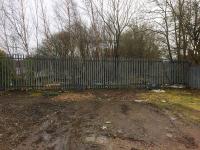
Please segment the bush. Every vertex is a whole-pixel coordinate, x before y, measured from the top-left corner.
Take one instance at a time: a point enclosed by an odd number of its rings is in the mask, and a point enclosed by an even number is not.
[[[4,52],[0,50],[0,90],[4,90],[7,87],[11,86],[13,77],[13,70],[14,70],[11,59],[8,58]]]

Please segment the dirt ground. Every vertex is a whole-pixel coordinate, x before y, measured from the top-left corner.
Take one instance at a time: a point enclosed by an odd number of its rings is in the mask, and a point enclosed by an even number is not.
[[[173,150],[200,149],[200,128],[197,124],[187,123],[178,118],[168,111],[137,99],[136,93],[144,91],[128,90],[101,90],[97,91],[73,92],[63,93],[56,97],[51,97],[43,96],[39,93],[14,92],[5,94],[0,97],[0,150],[166,150],[170,149]]]

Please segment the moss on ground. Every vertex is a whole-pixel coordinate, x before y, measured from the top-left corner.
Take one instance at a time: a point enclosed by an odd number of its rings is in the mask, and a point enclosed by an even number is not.
[[[173,114],[177,115],[183,119],[200,123],[200,91],[194,90],[186,90],[180,89],[182,90],[178,90],[172,89],[174,90],[169,89],[164,93],[156,93],[152,91],[141,92],[137,93],[137,98],[143,100],[148,100],[148,102],[155,105],[160,108],[170,110]]]

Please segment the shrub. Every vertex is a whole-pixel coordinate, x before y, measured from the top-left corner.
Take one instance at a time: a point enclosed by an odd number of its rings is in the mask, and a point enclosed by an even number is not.
[[[13,72],[14,70],[11,59],[10,60],[7,56],[6,58],[6,53],[4,53],[4,52],[0,50],[0,90],[4,90],[6,87],[11,86],[13,77]]]

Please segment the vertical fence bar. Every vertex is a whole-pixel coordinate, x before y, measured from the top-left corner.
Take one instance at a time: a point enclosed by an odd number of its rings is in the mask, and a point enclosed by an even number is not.
[[[188,71],[189,67],[190,67],[188,63],[179,61],[175,62],[167,62],[163,61],[142,59],[124,58],[114,58],[110,59],[106,58],[95,58],[89,59],[69,58],[71,59],[64,58],[60,59],[57,57],[52,59],[48,58],[35,57],[33,58],[22,55],[15,55],[13,58],[11,57],[0,58],[0,88],[9,89],[13,88],[17,89],[26,88],[31,88],[40,89],[53,84],[55,89],[61,88],[64,89],[75,88],[73,89],[82,88],[92,88],[96,89],[109,88],[117,88],[128,87],[131,85],[141,88],[147,87],[149,83],[161,86],[166,84],[164,83],[173,84],[181,84],[190,85],[191,87],[200,88],[200,80],[196,77],[200,77],[200,70],[197,66],[192,68]]]

